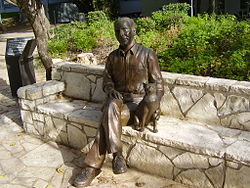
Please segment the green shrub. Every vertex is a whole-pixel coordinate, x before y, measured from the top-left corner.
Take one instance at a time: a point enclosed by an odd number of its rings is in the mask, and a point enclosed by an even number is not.
[[[173,5],[169,6],[164,6],[162,10],[154,12],[152,17],[135,19],[137,26],[137,34],[136,38],[137,42],[156,51],[160,64],[162,70],[173,72],[207,76],[227,78],[241,80],[250,80],[250,29],[249,20],[238,22],[234,16],[230,15],[221,15],[219,16],[206,14],[195,17],[189,17],[187,13],[190,5]],[[79,22],[75,22],[58,27],[53,30],[54,36],[49,42],[49,51],[54,56],[67,56],[70,54],[79,53],[83,51],[89,51],[97,46],[113,45],[117,43],[114,32],[113,24],[102,11],[96,12],[89,12],[88,23]]]
[[[53,29],[51,32],[54,37],[49,40],[49,53],[53,56],[64,56],[68,55],[67,52],[74,52],[76,51],[74,47],[76,45],[75,44],[71,42],[75,40],[71,39],[73,38],[80,32],[84,33],[84,29],[85,31],[87,26],[85,22],[73,22],[71,23],[62,25]],[[84,43],[88,43],[88,41],[84,41]]]
[[[160,61],[162,69],[173,72],[192,74],[198,75],[220,77],[236,79],[241,80],[245,80],[249,79],[249,61],[250,45],[249,41],[250,35],[250,25],[243,23],[237,23],[235,16],[216,16],[202,15],[204,16],[193,17],[189,17],[185,24],[182,25],[181,32],[178,37],[173,43],[172,46],[159,54]]]
[[[103,45],[116,41],[111,39],[115,37],[114,36],[113,23],[108,20],[106,16],[104,18],[105,13],[101,11],[96,11],[94,12],[90,12],[88,16],[88,24],[84,22],[74,22],[67,24],[65,24],[55,28],[52,32],[54,36],[49,42],[49,51],[52,56],[66,56],[70,54],[73,55],[76,53],[79,53],[89,51],[93,48],[98,45]]]
[[[96,41],[94,37],[90,37],[88,34],[88,33],[81,31],[76,31],[78,32],[74,32],[74,34],[72,36],[69,41],[70,41],[71,46],[70,50],[74,52],[80,52],[80,53],[84,51],[89,51],[96,45]]]
[[[163,11],[177,12],[181,13],[188,14],[189,11],[191,7],[189,4],[185,3],[171,3],[167,5],[164,5],[162,9],[163,9]]]
[[[162,29],[167,28],[170,26],[180,26],[185,20],[187,16],[187,15],[183,13],[165,12],[161,11],[157,11],[152,14],[152,18],[155,22],[158,27],[158,29]]]
[[[154,30],[141,33],[137,36],[136,37],[137,42],[147,47],[152,49],[158,54],[160,54],[162,52],[163,52],[171,46],[172,46],[172,42],[178,37],[179,32],[177,28],[173,27],[169,30]]]
[[[155,21],[151,18],[150,17],[147,17],[143,18],[139,18],[135,19],[137,33],[140,34],[140,33],[144,33],[146,32],[155,30],[156,26],[156,25]]]
[[[189,8],[190,10],[190,5],[185,3],[177,3],[175,4],[164,5],[162,9],[163,10],[156,11],[152,13],[152,18],[155,22],[160,28],[162,27],[164,28],[168,26],[178,26],[182,23],[183,23],[186,18],[188,14]]]
[[[49,46],[49,53],[52,54],[60,56],[63,56],[67,51],[68,46],[67,42],[63,40],[63,41],[50,40],[48,44]]]
[[[108,21],[108,19],[105,13],[106,12],[100,11],[91,11],[93,12],[88,12],[87,19],[89,25],[90,25],[97,22],[104,22]]]
[[[155,52],[160,45],[160,42],[162,42],[161,37],[161,33],[156,31],[149,31],[144,33],[143,33],[137,38],[137,42],[145,46],[154,50]]]

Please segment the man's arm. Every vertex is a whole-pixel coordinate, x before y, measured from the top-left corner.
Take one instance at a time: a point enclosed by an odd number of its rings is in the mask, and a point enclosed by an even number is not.
[[[103,75],[103,90],[105,93],[109,93],[107,92],[111,89],[114,89],[114,85],[111,75],[112,74],[111,67],[111,57],[109,56],[105,65],[105,67]]]
[[[109,56],[105,65],[104,73],[103,78],[103,90],[106,94],[107,92],[108,97],[111,98],[121,99],[123,98],[121,94],[117,91],[116,91],[114,87],[114,83],[112,79],[112,70],[111,63],[112,61],[110,56]]]
[[[164,93],[164,86],[162,77],[160,69],[158,62],[158,59],[155,53],[156,52],[154,52],[150,50],[148,57],[148,67],[149,79],[149,83],[156,83],[157,94],[159,98],[160,101]]]

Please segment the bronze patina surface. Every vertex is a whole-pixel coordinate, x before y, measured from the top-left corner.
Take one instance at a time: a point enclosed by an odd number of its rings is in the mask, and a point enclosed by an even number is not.
[[[134,22],[131,18],[123,17],[117,20],[114,25],[116,37],[120,44],[119,48],[110,53],[105,66],[103,85],[103,90],[108,94],[103,109],[103,114],[95,141],[85,159],[86,168],[83,172],[88,169],[88,173],[84,173],[75,180],[75,186],[82,187],[89,185],[92,180],[95,176],[97,171],[102,167],[105,157],[106,152],[112,153],[114,158],[112,164],[113,172],[117,174],[126,172],[126,164],[122,154],[122,144],[121,139],[122,125],[133,124],[135,119],[134,115],[137,109],[137,119],[140,123],[144,118],[151,119],[151,117],[145,117],[148,116],[158,117],[160,111],[159,106],[164,91],[163,82],[156,54],[151,50],[141,45],[137,44],[134,38],[136,31],[136,27]],[[147,100],[143,100],[145,93],[145,86],[150,84],[154,84],[154,94],[151,93],[153,97],[148,97]],[[145,106],[154,113],[144,114],[145,110]],[[148,119],[147,122],[142,124],[142,128],[137,130],[143,130],[143,128],[149,121]],[[96,170],[89,170],[88,168],[92,168]],[[139,103],[142,107],[138,108]],[[154,109],[150,109],[152,106]]]

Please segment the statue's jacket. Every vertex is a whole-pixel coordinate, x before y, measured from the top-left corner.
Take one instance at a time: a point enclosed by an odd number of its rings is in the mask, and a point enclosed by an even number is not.
[[[156,54],[151,50],[143,46],[138,44],[134,40],[134,43],[130,49],[126,53],[120,48],[117,49],[110,53],[105,66],[103,85],[104,92],[111,88],[112,88],[118,91],[122,94],[126,93],[133,94],[145,94],[143,83],[156,83],[157,91],[160,98],[163,94],[163,89],[164,89],[162,77]]]

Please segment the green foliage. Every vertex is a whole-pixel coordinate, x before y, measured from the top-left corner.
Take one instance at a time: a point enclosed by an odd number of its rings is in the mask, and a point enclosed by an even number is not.
[[[88,12],[87,21],[88,19],[88,24],[90,25],[96,22],[104,22],[108,21],[108,19],[106,15],[103,11],[91,11],[93,12]]]
[[[86,32],[78,31],[74,33],[70,39],[71,46],[70,50],[74,52],[78,52],[87,51],[91,50],[96,44],[96,42],[95,38],[90,36],[88,32]]]
[[[162,41],[161,40],[162,36],[161,38],[161,33],[156,31],[150,31],[143,33],[138,37],[137,38],[137,42],[154,50],[155,51],[156,51]]]
[[[185,3],[178,3],[174,4],[171,4],[163,6],[162,10],[157,11],[152,13],[152,18],[155,22],[158,27],[159,25],[159,28],[164,28],[170,26],[178,26],[183,23],[187,16],[189,9],[190,9],[190,5]]]
[[[226,15],[223,16],[207,15],[195,17],[189,17],[186,23],[182,25],[180,34],[171,47],[166,49],[159,54],[160,62],[163,69],[168,71],[206,76],[221,77],[242,80],[248,80],[250,77],[249,71],[250,41],[249,43],[250,35],[250,26],[244,22],[238,23],[237,22],[235,17]]]
[[[52,56],[63,56],[74,55],[75,53],[79,53],[89,51],[94,47],[101,44],[106,44],[113,40],[110,38],[114,38],[113,23],[108,20],[104,13],[100,11],[90,12],[88,16],[88,23],[82,22],[74,22],[67,24],[62,25],[53,29],[54,37],[49,40],[49,51]],[[102,17],[98,17],[98,15],[101,16]]]
[[[154,31],[156,29],[156,25],[155,21],[151,18],[150,17],[147,17],[143,18],[139,18],[135,19],[136,27],[137,32],[138,34],[143,33],[150,31]]]
[[[154,12],[152,17],[134,19],[137,25],[137,34],[136,38],[137,42],[156,51],[160,64],[162,70],[173,72],[207,76],[227,78],[241,80],[250,80],[250,24],[249,20],[238,22],[234,16],[230,15],[200,15],[196,17],[189,17],[187,13],[189,9],[189,5],[172,5],[170,6],[164,6],[162,10]],[[49,41],[49,47],[50,53],[54,56],[64,56],[84,51],[88,51],[97,46],[105,44],[113,44],[116,42],[114,33],[113,24],[108,18],[104,12],[98,11],[89,13],[87,23],[79,22],[75,22],[58,27],[53,30],[55,37]]]
[[[190,9],[191,8],[189,4],[185,3],[176,3],[172,4],[173,3],[166,5],[164,5],[162,9],[164,10],[162,11],[178,12],[187,14]]]
[[[63,40],[64,41],[54,40],[49,40],[48,44],[49,46],[49,53],[53,55],[57,55],[59,56],[65,54],[67,51],[67,42]]]

